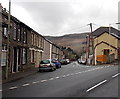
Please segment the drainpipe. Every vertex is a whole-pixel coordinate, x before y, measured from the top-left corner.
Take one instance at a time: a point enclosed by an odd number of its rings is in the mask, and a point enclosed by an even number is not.
[[[50,44],[50,51],[49,49],[50,53],[50,59],[52,59],[52,44]]]
[[[110,40],[111,28],[111,24],[109,24],[109,63],[111,63],[111,59],[110,54],[111,53],[110,46]]]
[[[8,73],[9,61],[9,46],[10,40],[9,42],[10,36],[10,21],[11,9],[11,0],[9,0],[9,6],[8,19],[8,31],[7,44],[7,50],[6,63],[6,72],[5,79],[8,79]]]

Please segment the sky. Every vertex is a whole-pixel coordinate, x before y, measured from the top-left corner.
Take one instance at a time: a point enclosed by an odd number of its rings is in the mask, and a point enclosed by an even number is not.
[[[110,23],[113,27],[117,28],[117,25],[113,24],[117,22],[118,22],[118,3],[120,0],[11,0],[11,14],[30,27],[36,31],[44,36],[59,36],[67,34],[79,33],[90,32],[90,26],[87,24],[92,23],[93,23],[93,30],[94,30],[101,26],[109,26]],[[8,10],[9,4],[9,0],[1,0],[2,6]]]

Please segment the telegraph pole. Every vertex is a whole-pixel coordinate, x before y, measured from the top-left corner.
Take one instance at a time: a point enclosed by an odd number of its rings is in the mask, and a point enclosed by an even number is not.
[[[87,41],[86,46],[86,64],[88,64],[89,52],[90,39],[90,35],[88,34],[86,37],[86,43]]]
[[[92,41],[92,47],[93,59],[93,63],[91,64],[95,65],[95,61],[94,48],[94,41],[93,34],[92,23],[88,24],[90,25],[91,33],[91,38],[90,38]]]
[[[6,62],[6,74],[5,78],[8,79],[8,73],[9,61],[9,47],[10,39],[9,41],[10,37],[10,21],[11,9],[11,0],[9,0],[9,6],[8,19],[8,31],[7,44],[7,49]]]
[[[111,63],[111,53],[110,55],[111,51],[110,48],[111,50],[110,45],[110,40],[111,28],[111,24],[109,24],[109,53],[108,51],[109,55],[108,53],[109,57],[109,63]]]

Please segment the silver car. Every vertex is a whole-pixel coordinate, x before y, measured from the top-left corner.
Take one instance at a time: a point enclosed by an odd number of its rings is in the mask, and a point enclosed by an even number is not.
[[[39,71],[44,71],[48,70],[52,71],[56,70],[56,67],[54,63],[52,63],[51,59],[46,59],[48,60],[42,60],[39,65]]]

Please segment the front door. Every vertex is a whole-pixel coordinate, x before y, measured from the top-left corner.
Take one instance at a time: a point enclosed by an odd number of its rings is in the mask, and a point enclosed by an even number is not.
[[[104,49],[104,50],[103,54],[107,56],[107,63],[111,62],[110,61],[110,57],[109,53],[110,55],[110,50],[108,49]]]
[[[20,62],[20,49],[15,47],[13,49],[13,70],[11,71],[16,72],[20,71],[19,70]]]
[[[110,52],[110,50],[108,49],[104,49],[104,55],[107,55],[108,56]]]

